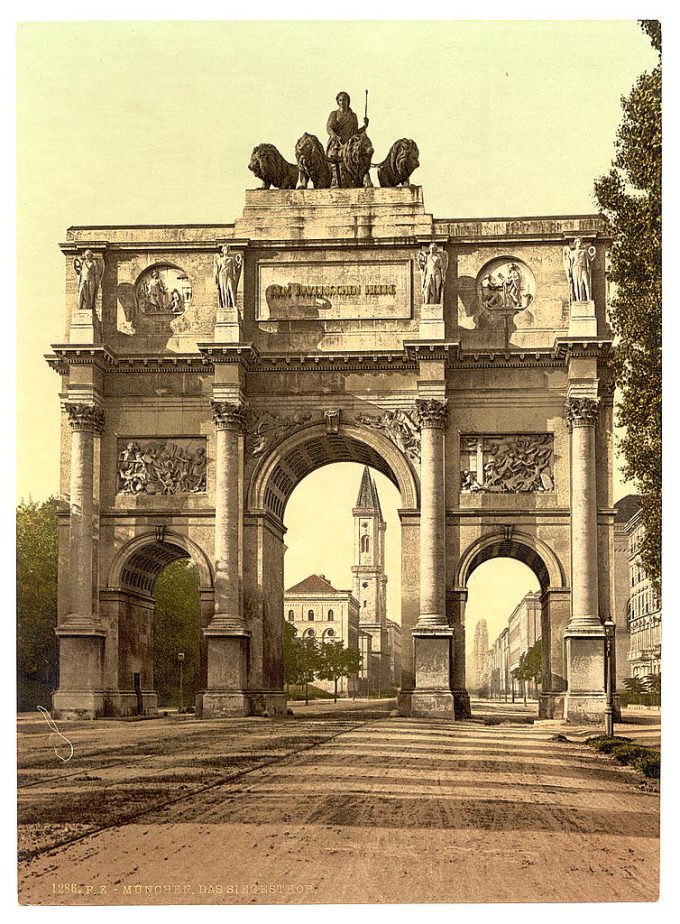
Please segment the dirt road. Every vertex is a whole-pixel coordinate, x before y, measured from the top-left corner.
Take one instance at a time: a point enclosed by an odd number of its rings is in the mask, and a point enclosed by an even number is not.
[[[555,728],[509,722],[493,725],[403,719],[390,716],[382,706],[360,704],[350,711],[316,708],[287,721],[245,720],[202,722],[180,717],[135,723],[71,723],[62,727],[74,745],[74,758],[66,765],[55,759],[48,730],[33,717],[20,724],[20,901],[31,904],[110,904],[533,901],[650,901],[656,897],[658,874],[658,795],[634,773],[574,741],[554,741]]]

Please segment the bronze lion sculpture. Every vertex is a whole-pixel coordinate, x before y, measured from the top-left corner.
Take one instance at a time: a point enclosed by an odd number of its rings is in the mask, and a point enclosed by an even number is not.
[[[369,172],[374,151],[371,141],[365,133],[351,136],[347,142],[340,146],[339,159],[339,184],[337,174],[338,172],[333,164],[333,180],[331,185],[335,187],[339,186],[343,188],[364,187],[373,187]]]
[[[395,187],[401,185],[409,185],[410,176],[419,165],[419,151],[416,143],[410,139],[403,138],[397,141],[392,145],[388,154],[384,161],[377,165],[378,179],[381,187]]]
[[[321,143],[316,136],[305,132],[296,143],[295,153],[299,171],[299,177],[298,188],[307,188],[310,179],[314,188],[330,188],[332,180],[332,166],[328,159]]]
[[[272,186],[282,189],[295,189],[298,179],[298,165],[291,164],[286,161],[274,145],[265,143],[256,146],[253,150],[248,168],[261,180],[263,189],[268,189]]]

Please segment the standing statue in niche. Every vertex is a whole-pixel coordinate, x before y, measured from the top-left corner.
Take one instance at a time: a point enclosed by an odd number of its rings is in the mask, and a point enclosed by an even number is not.
[[[156,313],[165,313],[169,298],[169,294],[166,287],[157,270],[153,270],[150,278],[147,282],[145,295],[147,312]]]
[[[423,304],[441,304],[443,299],[443,289],[448,266],[448,254],[444,251],[439,249],[434,242],[430,244],[427,252],[419,251],[418,256],[418,262],[421,273]]]
[[[81,260],[77,255],[73,260],[73,267],[79,279],[77,297],[77,309],[93,311],[95,307],[96,297],[102,274],[101,269],[91,250],[86,249]]]
[[[236,298],[243,262],[241,254],[231,254],[229,246],[225,244],[221,247],[221,252],[214,257],[214,280],[218,289],[220,308],[236,307]]]
[[[563,248],[563,261],[570,292],[570,301],[592,301],[592,279],[591,266],[596,254],[595,246],[583,247],[581,238],[575,238],[573,250],[568,245]]]

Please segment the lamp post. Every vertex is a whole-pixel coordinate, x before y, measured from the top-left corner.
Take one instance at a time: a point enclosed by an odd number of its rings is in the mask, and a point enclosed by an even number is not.
[[[183,664],[185,657],[185,652],[178,652],[177,658],[179,665],[179,687],[180,713],[183,709]]]
[[[610,617],[604,622],[605,642],[605,661],[606,683],[605,727],[605,736],[612,737],[614,733],[613,706],[613,645],[616,626]]]

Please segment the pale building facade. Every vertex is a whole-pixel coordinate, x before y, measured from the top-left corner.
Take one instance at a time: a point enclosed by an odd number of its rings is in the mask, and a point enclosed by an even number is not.
[[[396,622],[390,619],[386,619],[387,637],[387,679],[389,687],[398,688],[400,683],[401,673],[401,653],[402,649],[401,626]]]
[[[285,620],[292,624],[300,638],[310,638],[320,645],[327,641],[340,642],[347,648],[359,649],[359,605],[350,590],[336,590],[324,574],[309,576],[286,591],[284,598]],[[354,695],[358,690],[359,684],[356,675],[338,680],[338,694],[343,695]],[[334,682],[316,679],[313,684],[328,692],[334,692]]]
[[[640,549],[644,536],[644,528],[641,518],[641,512],[637,511],[625,526],[629,542],[629,569],[630,593],[628,626],[630,639],[629,662],[631,676],[641,679],[649,675],[661,674],[661,609],[659,597],[642,565],[640,557]]]
[[[510,693],[509,650],[508,638],[510,629],[506,626],[494,642],[490,649],[487,662],[489,671],[488,687],[490,698],[507,698]]]

